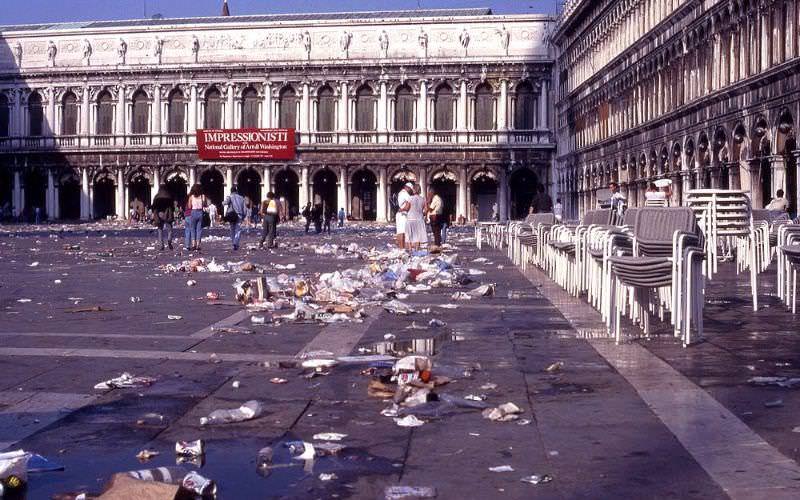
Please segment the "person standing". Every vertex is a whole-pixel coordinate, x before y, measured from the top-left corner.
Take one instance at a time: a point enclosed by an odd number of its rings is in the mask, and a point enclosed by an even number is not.
[[[316,204],[311,211],[311,217],[313,221],[315,229],[316,234],[320,234],[322,232],[323,220],[323,208],[322,204]]]
[[[230,224],[230,231],[233,250],[237,251],[239,247],[242,229],[241,225],[245,220],[246,210],[244,197],[238,193],[238,189],[236,185],[232,186],[230,195],[224,199],[223,204],[226,208],[225,221]]]
[[[301,214],[305,220],[305,233],[309,232],[310,225],[312,221],[312,204],[309,202],[303,209]]]
[[[202,192],[202,188],[200,184],[195,184],[191,188],[187,202],[187,207],[190,212],[188,223],[189,229],[186,235],[186,250],[192,250],[201,251],[203,213],[206,205],[206,199]]]
[[[331,230],[331,225],[336,216],[335,209],[329,205],[324,208],[324,225],[323,230],[329,234],[330,234]]]
[[[276,248],[275,240],[276,238],[276,230],[279,219],[279,204],[273,192],[268,192],[266,198],[262,203],[260,214],[263,222],[262,235],[259,247],[264,248],[265,240],[267,243],[267,248]]]
[[[210,203],[208,207],[209,219],[210,217],[210,223],[209,227],[212,229],[217,221],[218,212],[217,207],[215,203]]]
[[[159,190],[154,198],[152,206],[153,210],[153,222],[157,228],[158,242],[162,252],[165,248],[165,241],[171,251],[173,249],[172,238],[173,234],[174,210],[174,202],[172,197],[168,190],[162,186]]]
[[[406,248],[406,226],[408,206],[411,206],[408,204],[414,187],[413,183],[407,182],[397,195],[397,203],[398,209],[395,216],[396,222],[396,242],[398,248]]]
[[[339,209],[338,216],[338,227],[341,228],[345,225],[344,224],[346,214],[344,209],[343,207]]]
[[[555,204],[553,208],[553,213],[557,222],[561,222],[563,218],[563,206],[560,198],[557,198]]]
[[[406,214],[405,243],[409,250],[419,250],[422,244],[427,242],[427,229],[425,223],[425,218],[426,206],[424,198],[420,195],[420,188],[418,185],[413,187],[412,193],[402,207]]]
[[[434,241],[434,247],[431,251],[439,251],[442,243],[441,237],[442,235],[443,213],[444,213],[443,201],[441,197],[438,193],[435,188],[431,187],[428,191],[432,194],[428,207],[428,216],[429,218]]]
[[[35,206],[34,209],[34,216],[35,224],[37,225],[41,224],[41,209],[39,206]]]

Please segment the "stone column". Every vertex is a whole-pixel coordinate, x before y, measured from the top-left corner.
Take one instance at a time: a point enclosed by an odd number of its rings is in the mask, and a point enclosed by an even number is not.
[[[508,207],[509,209],[508,199],[509,195],[507,171],[505,165],[501,165],[499,169],[499,180],[498,178],[499,187],[498,192],[499,196],[498,205],[500,220],[502,222],[506,222],[509,218]]]
[[[116,214],[118,219],[126,219],[127,211],[125,207],[124,184],[123,172],[121,167],[118,167],[117,170],[116,188],[115,199],[115,208]]]
[[[55,135],[56,129],[56,122],[55,89],[52,87],[48,87],[46,91],[47,101],[47,109],[46,122],[43,126],[43,136],[47,136],[51,137]]]
[[[124,85],[120,85],[118,88],[118,100],[116,112],[116,125],[115,130],[117,137],[117,144],[124,144],[124,137],[126,130],[126,90]]]
[[[419,181],[421,192],[421,196],[425,199],[427,195],[427,167],[421,166],[419,169]]]
[[[225,167],[225,182],[223,190],[223,195],[226,199],[231,193],[231,189],[233,185],[233,173],[231,167],[227,166],[229,167]]]
[[[458,131],[463,131],[467,129],[468,110],[467,89],[467,83],[466,79],[462,79],[460,83],[460,91],[458,103],[457,116],[457,123],[456,127]],[[499,118],[500,111],[498,108],[498,120]]]
[[[309,201],[309,167],[305,165],[301,167],[301,172],[299,190],[300,190],[298,198],[301,209],[307,205]]]
[[[261,120],[261,126],[264,128],[270,128],[272,125],[272,91],[271,82],[267,81],[264,84],[262,109]]]
[[[463,215],[467,221],[469,217],[469,208],[467,205],[467,175],[465,166],[459,166],[458,177],[458,194],[457,198],[458,212],[459,217]]]
[[[339,208],[344,208],[347,213],[348,192],[347,194],[348,178],[348,170],[346,166],[341,166],[339,170],[338,181],[338,188],[337,199],[338,205],[336,208],[337,215]]]
[[[194,166],[190,166],[189,169],[189,189],[197,183],[196,171],[196,167]]]
[[[380,81],[380,95],[378,105],[378,130],[381,134],[387,132],[388,128],[388,102],[387,85],[385,81]],[[384,134],[382,138],[387,138]]]
[[[190,86],[190,98],[188,108],[188,128],[187,132],[190,134],[189,139],[190,144],[196,144],[196,131],[198,128],[198,121],[197,117],[198,107],[198,99],[197,84],[193,82]]]
[[[783,156],[774,156],[770,158],[771,176],[772,174],[771,185],[772,193],[765,193],[764,201],[771,200],[774,196],[777,190],[780,189],[786,191],[786,170],[785,161]]]
[[[160,136],[162,132],[161,111],[161,88],[159,84],[155,84],[153,87],[153,92],[154,94],[153,99],[152,122],[151,133],[156,136],[154,144],[160,144]]]
[[[84,167],[81,170],[81,187],[80,210],[80,220],[89,220],[89,188],[88,169]]]
[[[50,170],[48,170],[47,175],[47,179],[48,183],[45,204],[45,217],[49,219],[55,219],[55,205],[54,194],[55,190],[53,172]]]
[[[266,201],[267,193],[271,191],[271,172],[269,166],[264,166],[262,170],[261,198],[261,199]]]
[[[377,196],[376,218],[378,222],[387,222],[387,203],[388,199],[387,186],[387,167],[381,165],[379,173]]]
[[[417,131],[421,134],[417,136],[420,143],[427,143],[428,119],[428,105],[427,82],[424,78],[419,81],[419,97],[417,107],[418,112],[417,115]]]
[[[310,92],[308,83],[303,83],[302,88],[302,93],[301,100],[299,121],[300,129],[301,133],[306,134],[309,132],[309,127],[310,123],[309,116],[310,109],[309,105],[310,97],[309,92]]]
[[[81,109],[81,122],[80,133],[83,137],[90,135],[90,90],[87,84],[83,88],[82,96]]]
[[[348,131],[348,112],[349,108],[348,87],[347,82],[343,81],[340,85],[340,95],[338,121],[338,131],[343,133]]]
[[[157,193],[160,188],[160,176],[158,166],[153,168],[153,184],[151,190],[151,198],[150,202],[152,203]]]
[[[497,122],[497,127],[499,131],[506,131],[508,128],[507,118],[508,98],[508,81],[504,79],[500,83],[500,96],[498,101]]]
[[[227,83],[227,91],[225,111],[225,119],[224,128],[231,129],[235,127],[235,83]]]

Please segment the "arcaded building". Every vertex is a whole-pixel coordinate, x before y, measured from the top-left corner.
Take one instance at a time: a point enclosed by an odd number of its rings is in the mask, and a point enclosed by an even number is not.
[[[284,198],[293,213],[310,201],[343,208],[356,219],[385,221],[392,218],[392,196],[407,179],[440,189],[454,216],[487,220],[496,209],[502,219],[523,216],[544,192],[552,191],[552,165],[555,153],[550,94],[553,62],[547,40],[552,28],[551,18],[537,15],[497,16],[485,9],[306,14],[87,22],[0,27],[0,204],[19,216],[29,216],[37,206],[48,219],[61,220],[126,217],[131,206],[146,207],[162,185],[180,199],[194,182],[202,185],[209,198],[218,204],[234,185],[255,202],[271,190]],[[292,160],[209,161],[198,158],[197,129],[246,129],[296,129],[296,154]]]
[[[672,205],[681,204],[685,191],[698,188],[726,188],[750,190],[754,207],[761,208],[781,189],[787,192],[793,214],[797,212],[798,188],[797,182],[798,152],[794,120],[800,113],[800,0],[572,0],[567,2],[552,40],[556,54],[555,124],[558,140],[555,183],[573,217],[597,205],[597,190],[618,181],[631,206],[643,205],[645,186],[657,179],[672,179]]]

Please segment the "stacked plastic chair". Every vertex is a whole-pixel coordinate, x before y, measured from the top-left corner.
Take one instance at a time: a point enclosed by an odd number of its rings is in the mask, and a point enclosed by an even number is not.
[[[508,255],[511,261],[525,270],[531,262],[538,265],[541,260],[541,246],[546,243],[550,228],[555,222],[555,215],[550,213],[529,214],[523,222],[516,222],[509,225],[508,232],[509,243],[508,248]]]
[[[800,225],[788,224],[784,224],[778,228],[776,239],[777,239],[777,277],[778,297],[783,301],[786,306],[791,308],[793,314],[796,314],[797,282],[797,272],[800,267]]]
[[[637,211],[631,242],[632,255],[609,256],[607,260],[610,267],[609,294],[607,317],[608,331],[614,335],[618,343],[622,341],[620,324],[622,311],[626,311],[631,320],[640,326],[645,335],[649,335],[651,314],[657,314],[663,319],[665,311],[669,311],[676,337],[680,337],[684,346],[691,344],[693,339],[691,332],[693,324],[698,334],[702,337],[704,284],[702,267],[705,255],[703,249],[704,242],[693,212],[690,208],[643,208]],[[616,239],[624,238],[625,234],[617,234]]]

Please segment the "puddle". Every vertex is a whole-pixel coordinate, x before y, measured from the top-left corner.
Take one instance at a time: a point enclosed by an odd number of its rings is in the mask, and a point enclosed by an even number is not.
[[[380,354],[398,356],[403,355],[416,354],[428,356],[433,356],[439,353],[443,346],[451,342],[458,342],[466,340],[465,334],[457,332],[444,332],[434,337],[426,338],[416,338],[404,340],[399,340],[383,341],[359,347],[358,350],[359,354]]]
[[[587,393],[593,393],[594,391],[592,387],[587,385],[566,383],[550,383],[551,387],[537,392],[538,394],[547,395],[574,394]]]

